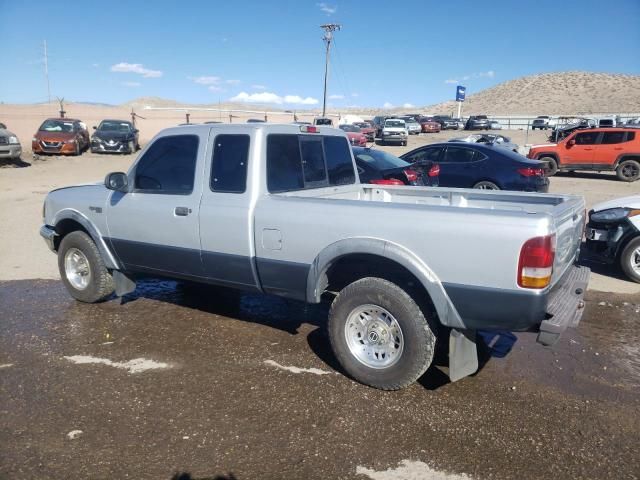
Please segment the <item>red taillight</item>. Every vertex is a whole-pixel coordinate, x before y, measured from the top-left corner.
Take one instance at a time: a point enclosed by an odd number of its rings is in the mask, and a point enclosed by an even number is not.
[[[527,168],[523,168],[517,169],[518,173],[525,177],[540,176],[544,176],[544,170],[541,168],[537,168],[525,167]]]
[[[406,185],[401,180],[395,179],[378,179],[374,180],[369,181],[371,184],[386,185]]]
[[[319,131],[318,127],[314,126],[307,125],[303,125],[300,127],[300,131],[304,133],[319,133]]]
[[[521,249],[518,267],[518,286],[525,288],[534,288],[539,289],[544,288],[550,284],[553,269],[553,265],[555,254],[555,234],[533,238],[525,242]]]
[[[430,177],[434,177],[439,176],[440,171],[440,167],[439,164],[434,164],[430,169],[428,172],[428,176]]]
[[[406,176],[408,181],[411,182],[415,182],[419,179],[419,175],[416,171],[409,169],[405,169],[404,172],[405,176]]]

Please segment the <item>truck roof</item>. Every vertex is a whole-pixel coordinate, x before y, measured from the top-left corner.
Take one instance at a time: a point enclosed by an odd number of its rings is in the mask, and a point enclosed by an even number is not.
[[[247,132],[255,130],[263,130],[272,131],[280,133],[316,135],[327,135],[346,136],[344,132],[340,129],[332,126],[310,125],[301,125],[289,123],[248,123],[226,124],[208,124],[184,124],[166,128],[159,132],[159,135],[169,131],[175,132],[189,130],[199,132],[207,132],[211,130],[223,131],[232,131],[236,133],[240,130],[246,130]],[[311,128],[315,129],[315,132],[307,132],[306,130]]]

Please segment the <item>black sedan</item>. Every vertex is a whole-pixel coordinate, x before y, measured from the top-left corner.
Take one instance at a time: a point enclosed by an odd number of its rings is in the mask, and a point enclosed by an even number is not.
[[[91,153],[133,153],[139,149],[139,132],[131,122],[122,120],[103,120],[98,127],[93,127],[95,131],[91,138]]]
[[[428,161],[438,163],[440,167],[439,184],[443,187],[471,188],[497,190],[508,190],[542,192],[547,192],[549,187],[549,180],[545,175],[544,162],[533,161],[507,149],[491,144],[466,144],[438,143],[418,148],[401,156],[402,159],[412,164],[417,162],[421,164]]]
[[[352,147],[361,184],[366,183],[389,185],[405,185],[438,186],[439,165],[431,161],[417,162],[412,165],[401,159],[384,151],[366,147],[357,147]]]

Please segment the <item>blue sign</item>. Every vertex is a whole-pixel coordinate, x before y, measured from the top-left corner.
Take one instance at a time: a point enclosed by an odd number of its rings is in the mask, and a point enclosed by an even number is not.
[[[465,100],[466,88],[467,87],[461,86],[457,86],[456,89],[456,101],[458,101],[462,102]]]

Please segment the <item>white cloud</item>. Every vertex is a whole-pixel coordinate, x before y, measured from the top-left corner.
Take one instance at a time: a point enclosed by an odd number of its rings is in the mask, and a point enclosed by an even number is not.
[[[446,84],[457,84],[459,81],[456,79],[448,79],[443,82]]]
[[[470,78],[470,76],[468,75],[464,76],[463,75],[462,80],[469,80]]]
[[[318,104],[318,100],[311,97],[304,98],[296,95],[290,95],[280,96],[274,93],[269,92],[249,93],[243,91],[229,100],[234,102],[253,103],[291,104],[310,105]]]
[[[337,11],[337,7],[328,5],[327,3],[322,2],[316,4],[320,9],[321,11],[325,13],[329,16],[333,14]]]
[[[491,79],[495,78],[495,71],[490,70],[483,72],[477,72],[459,77],[459,79],[448,79],[443,82],[446,84],[457,84],[463,81],[467,81],[474,78],[491,78]]]
[[[344,95],[336,94],[332,94],[334,95],[329,95],[329,97],[327,98],[334,100],[340,100],[345,98]]]
[[[359,93],[352,93],[351,96],[354,97],[359,97]]]
[[[264,85],[258,84],[254,84],[250,86],[252,89],[261,90],[266,90],[267,87]]]
[[[124,81],[126,82],[122,82],[121,85],[129,87],[140,87],[142,83],[138,82],[130,81]]]
[[[225,82],[230,85],[236,85],[240,83],[241,83],[241,81],[236,79],[229,79],[225,81]]]
[[[492,70],[490,70],[486,72],[481,72],[477,75],[480,77],[484,77],[493,78],[495,77],[495,72]]]
[[[114,72],[135,73],[141,75],[145,78],[157,78],[162,76],[164,72],[157,70],[153,70],[146,68],[141,64],[133,64],[122,62],[111,66],[111,71]]]
[[[191,80],[195,83],[203,85],[215,85],[221,82],[222,78],[215,76],[200,76],[196,77],[186,77]]]
[[[97,68],[101,65],[98,63],[94,63],[91,65],[95,68]]]
[[[394,108],[394,105],[389,102],[386,102],[383,104],[383,108],[387,109],[391,109]]]
[[[226,90],[221,87],[216,85],[210,85],[209,87],[208,85],[208,90],[212,92],[223,92]]]
[[[415,105],[414,105],[410,103],[404,103],[403,106],[403,108],[415,108]]]

